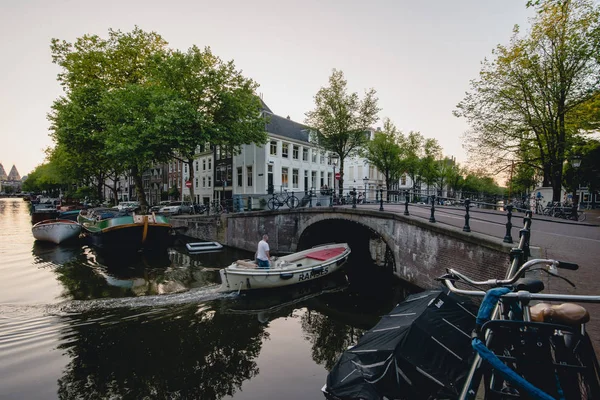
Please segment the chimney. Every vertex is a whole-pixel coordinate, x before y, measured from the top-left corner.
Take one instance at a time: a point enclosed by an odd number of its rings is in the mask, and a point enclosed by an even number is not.
[[[290,120],[290,116],[289,115],[286,117],[289,121]]]

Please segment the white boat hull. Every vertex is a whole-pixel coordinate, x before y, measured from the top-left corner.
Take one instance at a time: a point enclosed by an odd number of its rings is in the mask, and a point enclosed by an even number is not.
[[[35,224],[32,228],[32,234],[36,240],[51,242],[57,244],[73,238],[78,237],[81,231],[81,225],[75,221],[67,220],[45,220]]]
[[[220,270],[221,282],[220,291],[235,291],[272,288],[292,285],[320,278],[331,274],[343,267],[349,256],[350,252],[349,246],[344,243],[316,247],[312,249],[284,256],[272,262],[272,266],[268,269],[259,269],[251,260],[238,260],[228,267]],[[339,252],[339,254],[323,259],[314,259],[307,255],[322,251]]]
[[[186,246],[189,252],[207,252],[218,251],[222,249],[223,247],[220,243],[216,242],[197,242],[193,243],[187,243]]]

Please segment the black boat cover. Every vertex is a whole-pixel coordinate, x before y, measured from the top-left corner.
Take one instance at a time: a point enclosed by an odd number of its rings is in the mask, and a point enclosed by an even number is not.
[[[327,382],[323,390],[330,399],[421,399],[436,398],[440,399],[456,397],[460,392],[462,383],[469,369],[473,353],[471,345],[471,333],[474,327],[478,306],[470,299],[440,290],[433,290],[411,295],[398,305],[373,328],[364,334],[355,346],[344,352],[327,377]]]

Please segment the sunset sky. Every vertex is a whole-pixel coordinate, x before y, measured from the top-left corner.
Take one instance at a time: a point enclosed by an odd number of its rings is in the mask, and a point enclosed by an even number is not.
[[[259,91],[270,108],[277,114],[304,122],[306,112],[314,107],[313,98],[318,89],[326,84],[333,68],[344,70],[350,90],[362,93],[369,88],[377,89],[381,118],[389,117],[402,132],[419,131],[425,136],[437,138],[446,156],[455,156],[460,163],[466,161],[461,136],[468,127],[465,121],[451,116],[456,104],[462,99],[471,79],[477,78],[482,60],[490,55],[496,44],[507,44],[516,23],[527,29],[532,10],[525,7],[526,0],[402,1],[309,0],[205,1],[106,0],[99,2],[80,0],[1,0],[0,4],[1,62],[0,67],[0,162],[8,172],[14,163],[22,176],[44,161],[44,149],[52,145],[46,117],[52,103],[62,92],[55,78],[60,69],[50,61],[50,39],[55,38],[72,42],[86,33],[107,37],[108,28],[130,31],[137,24],[142,30],[158,32],[173,47],[184,51],[191,46],[210,46],[215,54],[226,60],[234,60],[237,67],[260,84]]]

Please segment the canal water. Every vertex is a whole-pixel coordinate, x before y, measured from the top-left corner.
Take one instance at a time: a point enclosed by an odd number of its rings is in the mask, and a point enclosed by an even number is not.
[[[221,252],[189,255],[180,240],[165,252],[127,255],[99,252],[83,240],[58,246],[34,241],[32,236],[28,202],[13,198],[0,200],[0,399],[171,399],[323,399],[320,389],[339,355],[413,290],[395,281],[390,270],[364,262],[367,257],[354,252],[341,273],[294,287],[244,294],[223,294],[216,291],[220,283],[218,270],[236,259],[252,257],[251,253],[229,248]]]

